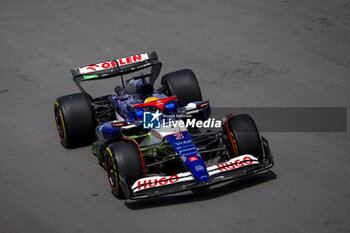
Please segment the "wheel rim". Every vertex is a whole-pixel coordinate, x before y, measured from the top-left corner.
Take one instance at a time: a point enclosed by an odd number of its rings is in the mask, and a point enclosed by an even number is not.
[[[233,134],[230,129],[228,125],[228,122],[231,117],[235,115],[231,114],[226,120],[226,126],[230,141],[231,142],[232,148],[234,155],[233,157],[237,157],[238,155],[238,150],[236,141]]]
[[[112,156],[109,152],[109,154],[107,157],[107,165],[106,163],[107,170],[108,180],[113,191],[114,190],[118,190],[119,182],[117,168],[115,164],[114,160]],[[108,151],[110,150],[107,148]]]
[[[62,114],[58,107],[55,104],[54,110],[55,116],[55,120],[58,133],[61,141],[64,141],[65,136],[65,132],[63,124]]]

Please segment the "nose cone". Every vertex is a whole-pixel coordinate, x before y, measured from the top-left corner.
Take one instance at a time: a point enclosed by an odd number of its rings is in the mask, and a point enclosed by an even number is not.
[[[186,132],[182,132],[171,135],[166,136],[166,140],[172,145],[175,150],[179,155],[181,159],[198,182],[201,182],[209,180],[209,175],[205,165],[201,157],[198,152],[196,147],[191,139],[190,135]]]

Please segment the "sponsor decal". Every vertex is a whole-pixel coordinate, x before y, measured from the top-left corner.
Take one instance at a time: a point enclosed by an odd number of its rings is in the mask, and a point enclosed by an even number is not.
[[[85,74],[88,73],[102,70],[114,68],[112,67],[116,66],[116,65],[115,61],[107,61],[105,62],[96,64],[88,65],[90,66],[80,67],[79,70],[81,74]]]
[[[189,140],[177,142],[175,142],[175,145],[178,146],[184,145],[192,143],[192,140],[189,139]],[[182,148],[180,147],[179,147],[180,149]]]
[[[206,170],[205,169],[202,165],[197,165],[196,164],[195,169],[197,172],[202,171]]]
[[[158,176],[140,179],[133,184],[132,188],[134,192],[137,192],[145,189],[163,186],[176,183],[181,181],[181,182],[190,180],[194,180],[193,179],[189,172],[185,173],[182,173],[171,176],[162,177]]]
[[[155,187],[159,187],[176,183],[194,180],[193,175],[189,172],[181,173],[171,176],[162,177],[158,176],[139,179],[132,185],[132,189],[134,193],[142,190],[151,188]],[[224,163],[208,167],[207,170],[210,176],[224,172],[231,171],[242,167],[251,165],[255,164],[259,164],[258,159],[251,155],[247,154],[232,159]],[[199,171],[205,169],[205,166],[198,165],[194,168]],[[216,179],[224,178],[223,177],[216,177]],[[184,160],[185,158],[180,157]],[[188,159],[193,158],[192,156]]]
[[[254,156],[246,154],[232,159],[225,163],[220,164],[212,166],[207,169],[209,173],[209,175],[213,175],[218,173],[232,170],[243,167],[249,165],[255,164],[259,164],[258,160]]]
[[[190,162],[197,161],[199,159],[195,156],[191,157],[189,159]],[[192,148],[191,147],[191,149],[192,149]]]
[[[132,63],[144,61],[150,58],[148,57],[147,53],[143,53],[145,54],[141,54],[127,57],[123,58],[117,59],[118,65],[119,63],[119,66],[127,65]]]
[[[113,60],[109,61],[107,61],[100,63],[92,64],[88,66],[80,67],[79,70],[81,74],[85,74],[87,73],[99,71],[113,68],[114,67],[117,65],[115,61]],[[146,52],[142,54],[140,54],[122,58],[116,60],[119,66],[127,65],[130,64],[147,60],[149,58]]]
[[[145,111],[143,114],[143,127],[146,129],[157,129],[161,128],[161,117],[162,113],[158,110],[156,112],[154,111]]]

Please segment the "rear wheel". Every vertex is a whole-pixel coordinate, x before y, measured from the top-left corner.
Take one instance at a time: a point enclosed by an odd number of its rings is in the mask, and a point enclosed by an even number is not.
[[[88,98],[82,93],[77,93],[57,98],[54,107],[54,111],[56,123],[57,128],[61,143],[64,147],[69,148],[91,143],[95,138],[95,120],[94,113],[91,106]]]
[[[170,96],[175,94],[178,98],[178,104],[181,106],[186,106],[189,102],[202,101],[202,96],[200,88],[196,77],[192,70],[188,69],[184,69],[166,74],[162,77],[161,84],[165,87],[166,93]]]
[[[136,181],[144,176],[142,169],[141,163],[139,157],[139,152],[133,142],[123,141],[113,143],[108,146],[105,153],[106,159],[106,163],[108,179],[112,190],[112,193],[115,197],[120,198],[128,197],[129,193],[128,190],[129,186],[133,185]]]
[[[263,159],[263,152],[261,138],[257,129],[256,125],[254,121],[250,116],[246,114],[236,115],[234,116],[233,114],[228,117],[224,126],[225,130],[228,135],[227,145],[229,150],[230,157],[234,157],[246,154],[250,154],[259,159]]]

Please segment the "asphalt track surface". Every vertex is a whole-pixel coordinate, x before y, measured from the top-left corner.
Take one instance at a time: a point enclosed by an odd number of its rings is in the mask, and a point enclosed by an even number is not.
[[[105,172],[92,155],[90,147],[67,150],[60,146],[53,116],[53,104],[56,97],[78,91],[71,80],[69,69],[105,59],[146,51],[156,50],[163,65],[162,74],[182,68],[191,68],[197,74],[205,99],[210,99],[213,107],[350,107],[350,2],[342,0],[273,0],[269,1],[251,0],[223,1],[133,1],[89,0],[74,1],[62,0],[2,1],[0,8],[0,147],[0,232],[234,232],[349,232],[350,194],[349,125],[346,132],[265,132],[264,136],[269,139],[276,164],[271,172],[239,181],[231,182],[206,190],[144,201],[121,201],[114,198],[110,192]]]

